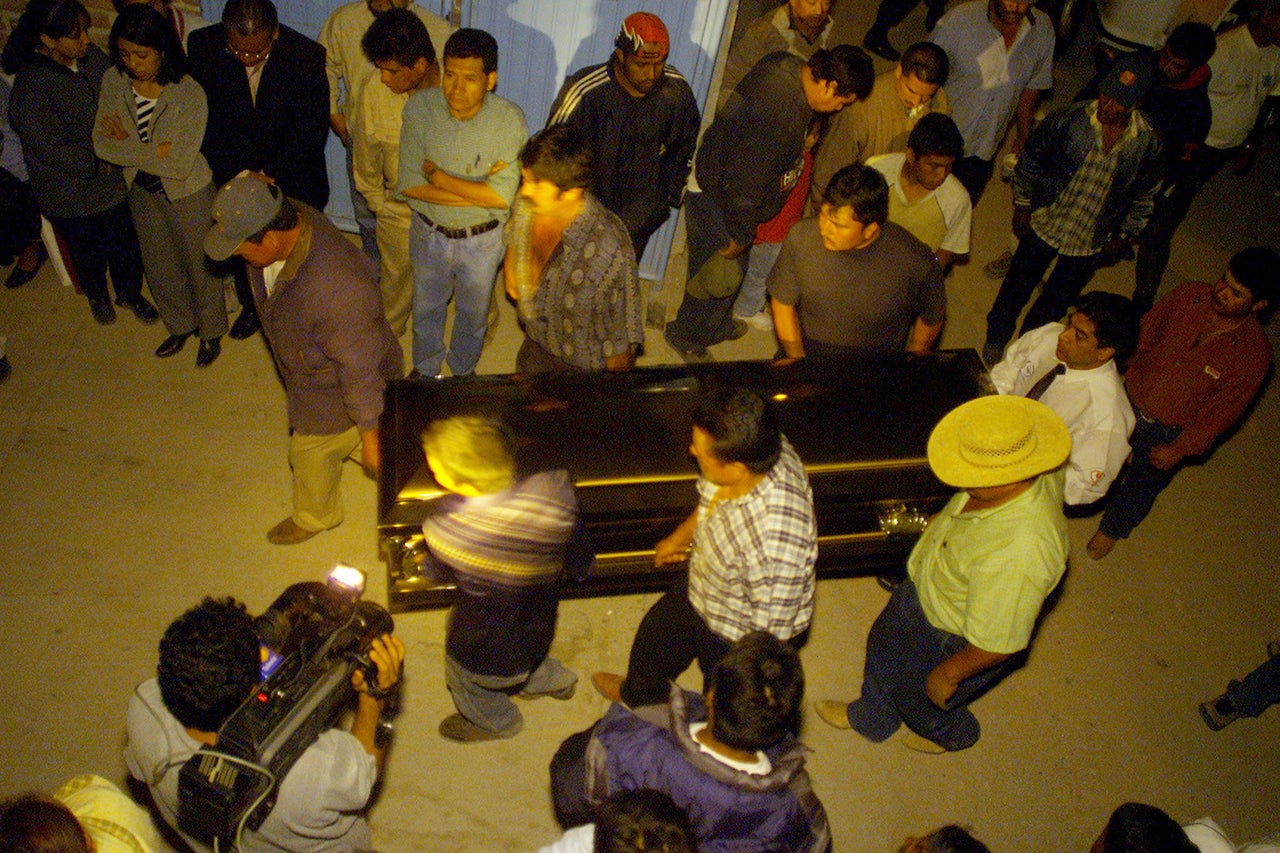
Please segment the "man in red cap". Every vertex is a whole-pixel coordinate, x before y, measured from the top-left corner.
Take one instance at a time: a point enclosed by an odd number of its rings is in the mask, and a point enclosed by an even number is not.
[[[613,54],[608,62],[583,68],[567,78],[551,110],[547,125],[565,123],[579,130],[592,141],[594,170],[593,195],[622,220],[630,236],[637,260],[643,253],[649,237],[667,220],[670,208],[677,207],[690,169],[700,123],[700,113],[690,86],[676,69],[666,64],[670,41],[664,22],[651,13],[637,12],[626,18],[617,37]]]

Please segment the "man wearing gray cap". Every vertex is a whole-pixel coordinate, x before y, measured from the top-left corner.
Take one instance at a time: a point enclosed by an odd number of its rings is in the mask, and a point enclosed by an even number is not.
[[[1120,58],[1100,81],[1098,99],[1078,103],[1050,114],[1030,135],[1013,177],[1013,230],[1020,243],[989,314],[983,357],[988,365],[998,362],[1016,327],[1019,314],[1052,261],[1058,259],[1039,297],[1029,310],[1023,328],[1030,330],[1061,319],[1098,267],[1115,262],[1124,248],[1133,244],[1151,216],[1164,165],[1161,137],[1138,108],[1154,80],[1155,68],[1135,57]]]
[[[267,176],[245,172],[228,182],[218,193],[213,210],[214,223],[205,238],[205,252],[219,262],[235,254],[246,261],[255,305],[285,388],[291,436],[289,455],[293,476],[293,514],[268,531],[267,540],[278,545],[297,544],[340,523],[343,517],[339,488],[342,462],[359,446],[364,470],[375,478],[379,467],[378,424],[386,381],[402,377],[402,354],[385,318],[376,273],[367,258],[315,209],[287,198]]]

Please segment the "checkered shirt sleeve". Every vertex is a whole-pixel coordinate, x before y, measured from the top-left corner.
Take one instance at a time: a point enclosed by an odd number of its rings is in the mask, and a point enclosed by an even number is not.
[[[690,559],[689,598],[713,632],[733,642],[752,630],[766,630],[785,641],[807,629],[812,618],[817,540],[812,492],[799,457],[784,438],[782,456],[763,480],[746,495],[726,501],[713,501],[717,486],[704,480],[699,481],[700,502],[698,523]]]

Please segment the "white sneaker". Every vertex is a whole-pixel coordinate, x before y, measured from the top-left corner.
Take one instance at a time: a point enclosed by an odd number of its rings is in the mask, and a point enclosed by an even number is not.
[[[749,325],[751,328],[762,331],[772,331],[774,327],[770,311],[762,311],[750,316],[734,315],[734,319],[739,320]]]

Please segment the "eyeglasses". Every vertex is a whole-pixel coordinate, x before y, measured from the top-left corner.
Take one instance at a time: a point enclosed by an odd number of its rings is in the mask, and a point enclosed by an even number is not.
[[[264,59],[270,52],[274,45],[276,37],[274,34],[266,47],[260,50],[255,51],[243,50],[233,47],[229,40],[226,46],[227,52],[243,63],[252,64],[256,64]]]

